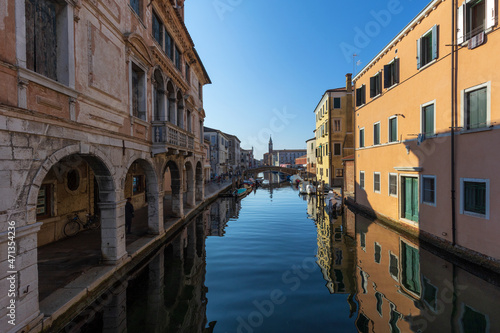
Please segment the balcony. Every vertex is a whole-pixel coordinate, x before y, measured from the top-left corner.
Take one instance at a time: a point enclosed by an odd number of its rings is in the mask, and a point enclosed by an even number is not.
[[[152,121],[153,133],[153,154],[167,153],[172,154],[176,154],[181,153],[188,156],[193,154],[195,146],[195,138],[194,134],[188,132],[170,123],[162,121]]]

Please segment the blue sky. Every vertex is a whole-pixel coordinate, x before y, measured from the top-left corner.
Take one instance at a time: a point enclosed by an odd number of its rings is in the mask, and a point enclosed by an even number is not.
[[[242,147],[248,149],[254,146],[256,158],[260,159],[268,147],[269,135],[273,135],[274,149],[306,149],[305,140],[312,138],[315,125],[314,109],[326,90],[345,86],[345,74],[353,72],[352,53],[359,54],[355,61],[360,61],[357,72],[365,65],[430,2],[421,0],[348,1],[318,0],[307,1],[287,0],[186,0],[185,5],[185,22],[212,82],[204,88],[205,125],[237,136],[242,142]]]

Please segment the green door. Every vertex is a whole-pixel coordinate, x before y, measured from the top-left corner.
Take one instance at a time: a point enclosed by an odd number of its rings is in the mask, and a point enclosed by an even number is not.
[[[404,177],[405,194],[403,206],[404,208],[404,212],[403,216],[407,219],[418,222],[418,179],[410,177]]]

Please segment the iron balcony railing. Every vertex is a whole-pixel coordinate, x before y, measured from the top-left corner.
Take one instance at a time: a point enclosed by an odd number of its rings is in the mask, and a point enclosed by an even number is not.
[[[194,150],[194,146],[195,138],[193,134],[186,131],[170,123],[162,121],[152,121],[153,133],[153,145],[163,145],[172,146],[176,148],[182,148],[190,150]]]

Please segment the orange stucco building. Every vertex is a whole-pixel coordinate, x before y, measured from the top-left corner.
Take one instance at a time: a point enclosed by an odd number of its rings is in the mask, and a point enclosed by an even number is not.
[[[356,91],[355,110],[355,191],[356,203],[379,215],[418,230],[419,234],[429,236],[451,244],[461,251],[500,260],[500,251],[497,242],[500,231],[499,217],[500,207],[494,204],[500,193],[500,177],[496,169],[498,161],[494,143],[500,142],[498,96],[499,73],[494,69],[500,66],[500,59],[497,55],[499,45],[497,2],[492,0],[468,1],[462,3],[449,0],[430,2],[408,25],[353,78]]]

